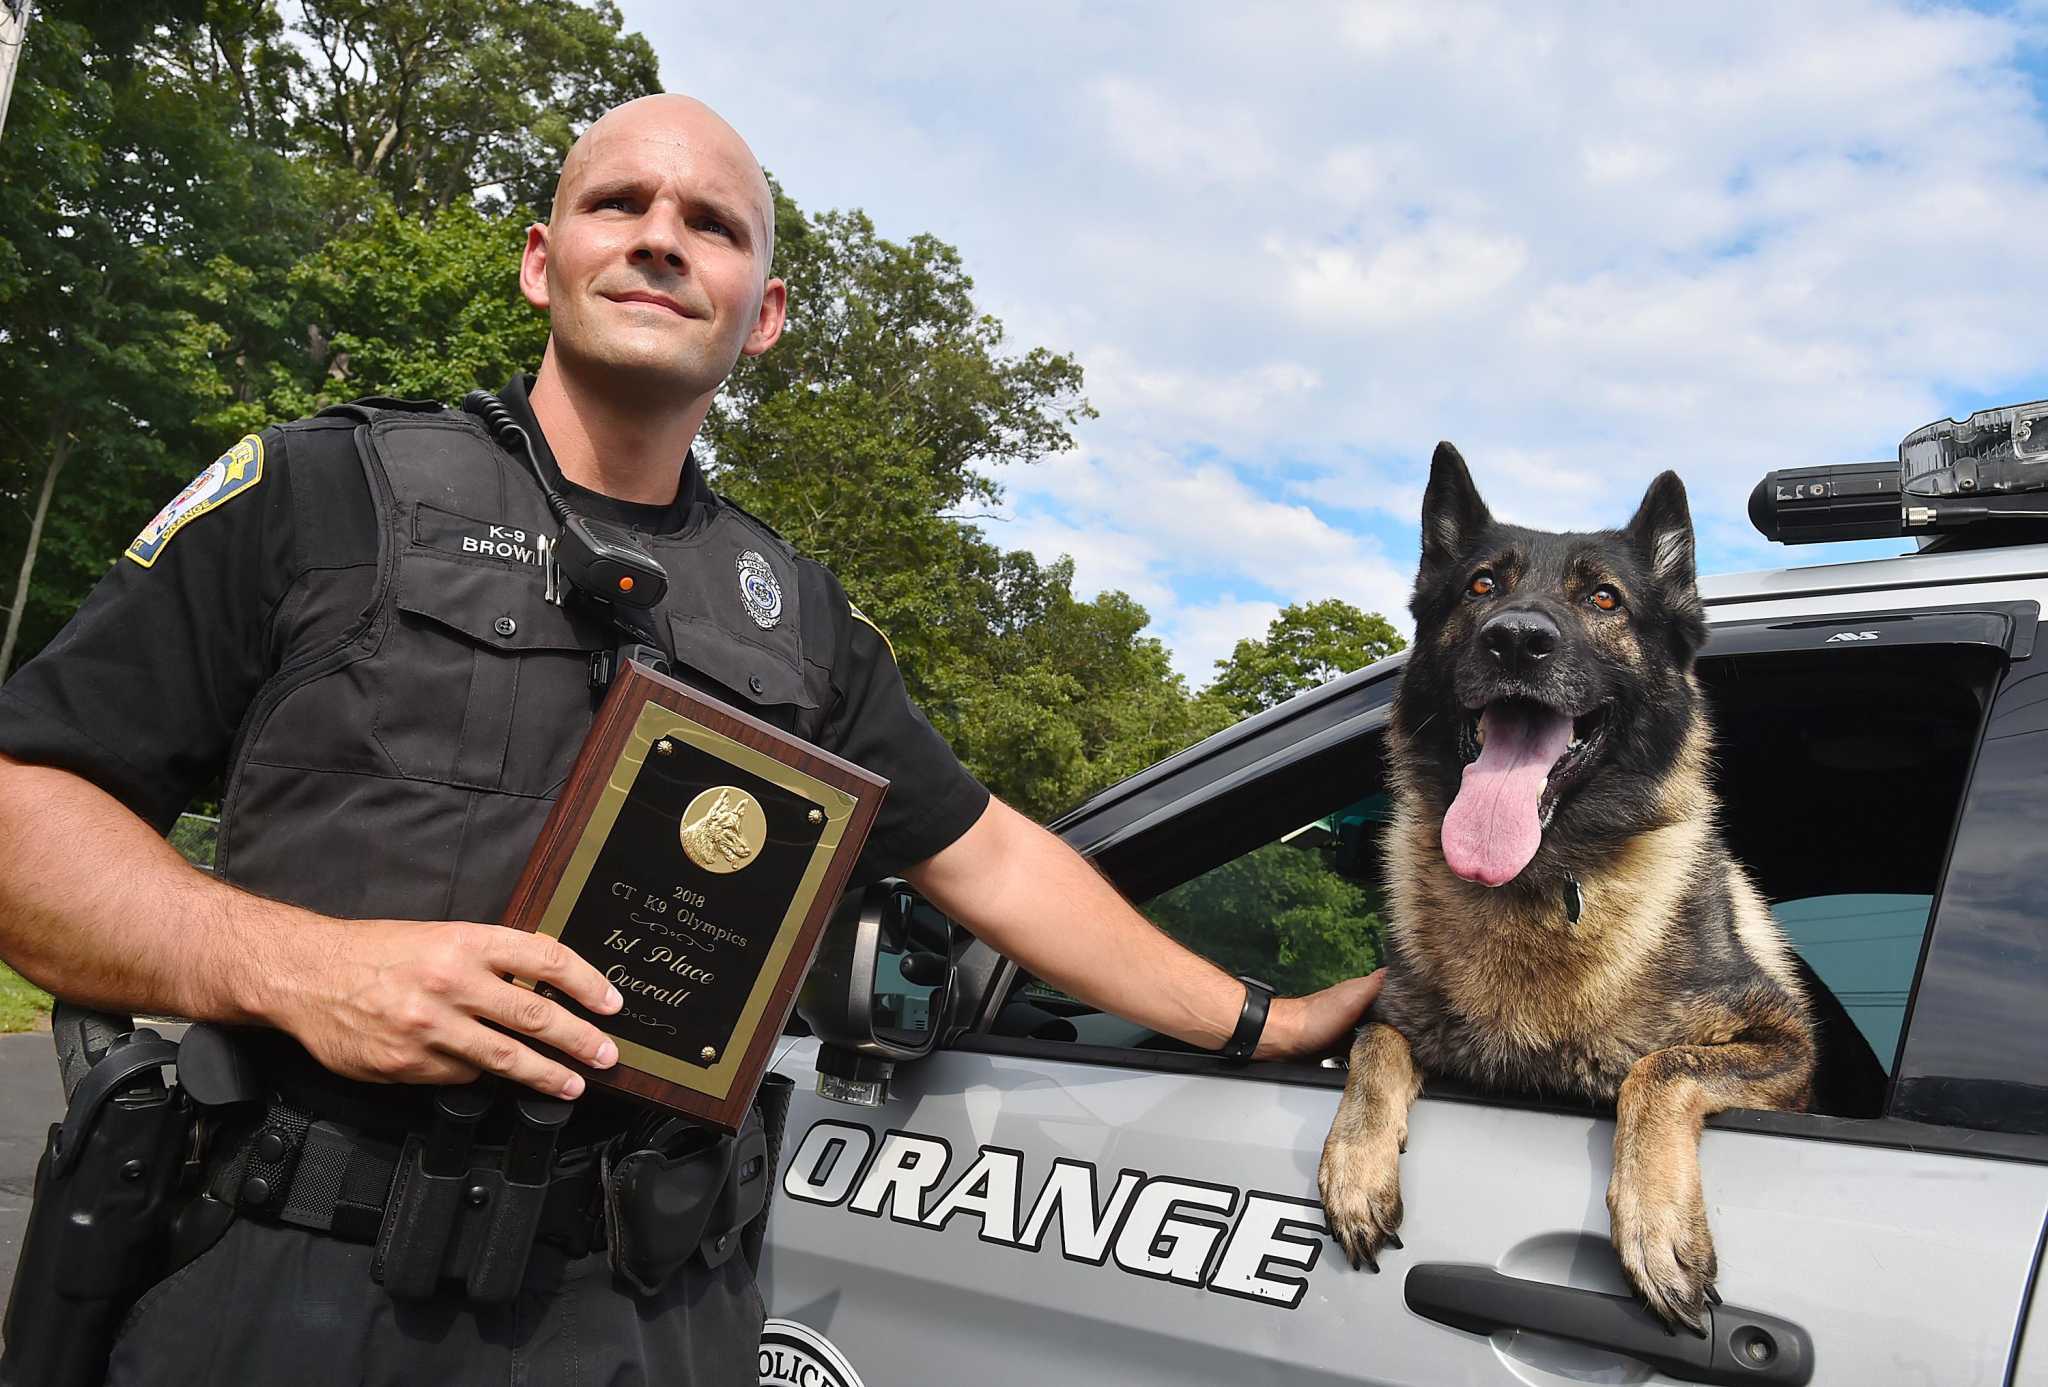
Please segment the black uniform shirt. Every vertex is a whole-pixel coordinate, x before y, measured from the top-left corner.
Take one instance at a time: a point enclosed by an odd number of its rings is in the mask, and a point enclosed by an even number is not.
[[[277,633],[288,630],[310,577],[360,587],[362,601],[335,609],[361,611],[374,597],[380,529],[349,419],[324,419],[287,431],[265,431],[260,481],[190,520],[156,549],[149,567],[123,556],[59,635],[0,689],[0,750],[21,761],[64,768],[96,783],[161,831],[226,767],[245,713],[281,659]],[[835,704],[820,739],[825,748],[892,781],[854,877],[859,882],[894,874],[950,845],[981,816],[989,797],[910,701],[886,640],[865,620],[841,616],[832,668]],[[563,482],[526,400],[527,381],[515,380],[501,393],[573,507],[595,517],[658,534],[680,530],[697,507],[719,504],[693,459],[687,460],[676,499],[664,506],[626,503]],[[801,574],[827,601],[803,610],[844,612],[845,597],[822,567],[804,562]]]

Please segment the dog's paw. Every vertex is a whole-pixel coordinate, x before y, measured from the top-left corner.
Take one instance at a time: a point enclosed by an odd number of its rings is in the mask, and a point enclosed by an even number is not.
[[[1650,1309],[1671,1329],[1682,1327],[1706,1338],[1707,1305],[1720,1302],[1713,1284],[1717,1275],[1716,1255],[1698,1182],[1666,1182],[1667,1188],[1656,1189],[1650,1181],[1624,1179],[1619,1172],[1607,1191],[1613,1243],[1628,1279]]]
[[[1397,1232],[1403,1213],[1399,1182],[1400,1143],[1389,1136],[1343,1139],[1333,1133],[1325,1145],[1319,1168],[1319,1185],[1329,1229],[1354,1267],[1379,1271],[1377,1257],[1383,1246],[1402,1247]]]

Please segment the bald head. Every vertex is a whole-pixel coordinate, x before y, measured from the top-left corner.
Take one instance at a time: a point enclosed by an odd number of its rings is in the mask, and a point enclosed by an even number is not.
[[[558,220],[575,195],[579,183],[608,150],[636,146],[665,147],[692,160],[722,165],[743,187],[756,220],[762,276],[767,277],[772,262],[775,222],[773,195],[758,161],[742,137],[707,104],[681,93],[662,93],[635,99],[608,110],[581,133],[566,156],[559,174],[550,213],[550,223]]]

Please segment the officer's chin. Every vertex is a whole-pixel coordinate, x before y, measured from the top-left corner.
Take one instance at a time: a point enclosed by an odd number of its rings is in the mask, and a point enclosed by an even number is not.
[[[675,319],[673,328],[658,331],[608,332],[591,333],[576,342],[563,341],[558,332],[554,344],[558,354],[581,375],[609,386],[622,382],[631,384],[631,392],[619,392],[641,404],[683,406],[722,385],[738,355],[737,346],[726,356],[689,329],[702,329],[703,320]]]

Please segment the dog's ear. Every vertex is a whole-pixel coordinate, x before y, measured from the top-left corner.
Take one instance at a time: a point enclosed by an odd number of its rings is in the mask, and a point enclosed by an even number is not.
[[[1493,522],[1490,512],[1478,493],[1462,455],[1447,441],[1437,444],[1423,503],[1421,531],[1421,567],[1424,574],[1455,561],[1464,552],[1477,532]]]
[[[1693,587],[1695,579],[1695,541],[1684,485],[1676,473],[1668,470],[1654,479],[1624,533],[1645,560],[1653,580],[1663,587],[1681,591]]]
[[[1652,481],[1637,511],[1623,533],[1644,559],[1652,580],[1660,591],[1666,608],[1676,620],[1673,630],[1683,648],[1695,651],[1704,639],[1703,608],[1696,585],[1695,538],[1684,486],[1675,472],[1666,471]]]

